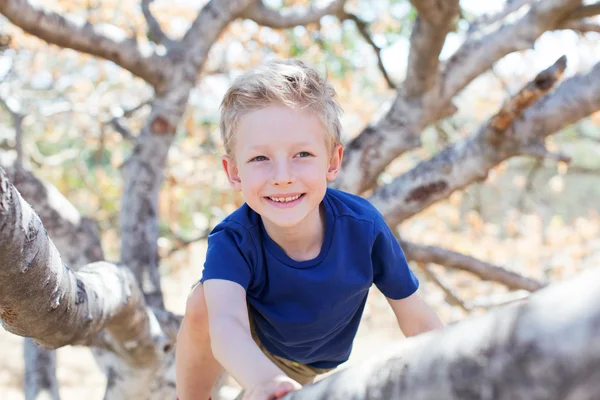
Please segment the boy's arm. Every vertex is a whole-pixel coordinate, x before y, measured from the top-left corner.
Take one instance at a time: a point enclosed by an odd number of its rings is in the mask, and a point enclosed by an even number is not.
[[[282,371],[264,355],[251,336],[245,290],[238,284],[230,281],[215,279],[210,279],[203,283],[206,302],[208,311],[211,342],[213,354],[219,363],[246,389],[260,387],[274,381],[291,381]]]
[[[428,305],[414,292],[412,295],[406,298],[398,300],[387,298],[390,305],[393,310],[403,334],[408,337],[436,329],[443,328],[443,324],[432,308]]]

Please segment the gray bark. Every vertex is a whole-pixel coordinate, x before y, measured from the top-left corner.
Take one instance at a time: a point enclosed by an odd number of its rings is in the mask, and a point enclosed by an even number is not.
[[[96,346],[108,351],[94,350],[109,379],[106,395],[110,399],[164,398],[173,396],[173,345],[179,319],[164,310],[158,270],[158,197],[167,155],[192,90],[214,42],[233,19],[246,17],[264,25],[285,28],[317,21],[326,14],[344,15],[344,0],[336,0],[325,7],[290,13],[274,11],[258,0],[208,1],[181,40],[168,39],[149,10],[150,0],[143,0],[142,9],[153,38],[167,47],[166,55],[143,55],[134,39],[111,36],[94,24],[78,24],[57,14],[32,6],[27,0],[0,0],[0,12],[16,25],[47,42],[109,59],[151,84],[156,92],[150,117],[136,140],[134,151],[123,167],[124,190],[121,209],[121,262],[132,270],[113,263],[89,261],[102,260],[101,248],[92,241],[73,246],[81,237],[92,238],[91,226],[83,220],[75,224],[80,231],[60,230],[69,217],[48,217],[48,228],[60,252],[47,237],[38,218],[0,173],[0,281],[11,283],[0,287],[0,316],[9,331],[29,337],[50,348],[74,343]],[[343,169],[336,186],[357,194],[373,187],[380,172],[399,155],[420,145],[420,134],[426,126],[455,112],[451,99],[504,55],[531,47],[544,31],[568,27],[568,20],[591,12],[577,0],[550,0],[534,3],[518,21],[469,38],[447,63],[439,63],[439,52],[458,14],[458,1],[413,0],[419,16],[412,34],[407,78],[386,116],[370,125],[347,146]],[[515,154],[540,154],[540,139],[600,108],[597,86],[599,66],[583,77],[570,79],[503,130],[487,124],[471,138],[452,147],[375,192],[371,200],[393,225],[473,182],[485,178],[488,169]],[[513,279],[519,285],[535,286],[535,282]],[[63,266],[59,253],[73,265]],[[84,266],[75,272],[71,267],[79,263]],[[40,206],[40,213],[53,207]],[[446,253],[445,261],[456,259]],[[54,229],[51,221],[60,221]]]
[[[361,193],[375,185],[377,178],[390,162],[402,154],[421,145],[420,136],[424,128],[434,122],[450,115],[455,111],[452,100],[457,94],[477,77],[492,67],[495,62],[510,53],[531,48],[539,36],[546,31],[559,28],[563,20],[582,4],[579,0],[548,0],[534,3],[525,15],[515,23],[502,25],[486,35],[474,37],[466,41],[457,51],[437,72],[435,78],[430,78],[425,82],[418,71],[408,71],[406,81],[400,88],[389,111],[379,121],[374,121],[347,145],[341,174],[336,178],[335,187],[354,193]],[[417,60],[428,58],[431,52],[438,51],[437,42],[429,37],[435,34],[435,30],[423,29],[413,32],[409,60],[415,60],[408,67],[419,68],[423,63]],[[435,20],[437,14],[441,9],[440,3],[425,1],[413,1],[417,9],[426,8],[430,20]],[[423,55],[412,55],[416,51]],[[449,7],[445,1],[443,7]],[[436,82],[432,86],[432,79]]]
[[[80,215],[70,202],[51,185],[45,184],[26,171],[21,168],[11,168],[6,171],[12,182],[26,200],[35,208],[43,223],[44,227],[48,232],[65,262],[75,270],[88,263],[104,259],[98,230],[95,222]],[[26,400],[49,398],[55,400],[59,399],[59,387],[56,377],[56,355],[54,350],[45,349],[35,344],[31,338],[24,338],[25,369],[24,390]]]
[[[92,262],[74,271],[62,263],[59,253],[48,237],[38,217],[7,179],[4,171],[0,168],[0,282],[0,321],[5,329],[16,334],[32,338],[45,348],[55,348],[67,345],[81,344],[96,347],[94,352],[98,361],[111,377],[107,393],[115,392],[114,398],[164,398],[173,394],[174,380],[174,344],[180,319],[164,311],[153,312],[145,307],[143,297],[132,274],[124,267],[106,262]],[[75,237],[78,230],[83,245],[86,241],[79,225],[57,216],[55,222],[56,233],[66,242],[65,237]],[[50,204],[56,205],[56,193],[48,196],[39,182],[36,201],[47,206],[41,208],[47,217],[54,214],[48,210]],[[151,381],[163,389],[147,385]],[[101,255],[100,250],[87,253]],[[26,184],[21,181],[20,186],[27,190]],[[77,220],[79,214],[70,214]],[[16,172],[16,176],[29,176]],[[70,252],[77,253],[72,245]],[[46,373],[37,376],[51,376]]]
[[[438,201],[446,198],[453,192],[485,179],[490,169],[509,157],[530,154],[536,147],[541,148],[544,138],[570,125],[600,109],[600,62],[588,73],[575,76],[564,81],[556,90],[543,98],[519,115],[503,130],[492,124],[494,118],[483,125],[475,135],[448,147],[443,151],[429,160],[422,162],[384,187],[377,189],[369,199],[382,213],[390,225],[394,226]],[[540,86],[548,82],[539,81]],[[535,156],[544,156],[543,152]]]
[[[56,376],[56,351],[43,349],[38,346],[29,338],[25,338],[23,343],[25,364],[25,376],[23,389],[25,396],[25,400],[60,400],[59,388]]]
[[[408,339],[393,349],[386,349],[379,357],[335,374],[317,383],[286,396],[285,400],[378,400],[401,399],[428,400],[446,399],[450,400],[483,399],[506,400],[522,399],[535,400],[595,400],[600,392],[600,268],[583,272],[570,280],[552,285],[530,296],[525,304],[505,307],[476,318],[470,318],[440,331],[432,332]]]

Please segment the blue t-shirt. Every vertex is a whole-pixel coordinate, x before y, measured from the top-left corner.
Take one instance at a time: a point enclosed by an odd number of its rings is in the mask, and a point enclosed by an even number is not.
[[[277,356],[317,368],[334,368],[348,359],[371,285],[375,284],[386,297],[393,299],[407,298],[418,289],[418,281],[409,268],[400,246],[379,212],[366,199],[329,188],[322,203],[326,219],[324,239],[320,253],[316,258],[306,261],[294,261],[267,235],[260,216],[245,204],[218,224],[209,236],[207,254],[201,281],[212,279],[223,279],[238,283],[246,290],[249,313],[254,322],[257,336],[267,350]]]

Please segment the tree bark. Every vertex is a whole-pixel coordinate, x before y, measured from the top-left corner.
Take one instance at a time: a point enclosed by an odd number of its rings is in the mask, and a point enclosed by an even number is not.
[[[23,349],[24,347],[25,371],[24,388],[25,400],[60,400],[58,380],[56,378],[56,352],[52,350],[48,350],[41,348],[35,344],[33,340],[29,338],[24,338]]]
[[[472,318],[447,327],[442,331],[432,332],[408,339],[393,349],[381,349],[381,357],[350,368],[284,397],[287,400],[380,400],[399,399],[430,400],[445,399],[449,400],[484,399],[507,400],[522,399],[537,400],[595,400],[600,392],[600,307],[600,268],[583,272],[570,280],[552,285],[531,295],[526,303],[501,308],[476,318]]]

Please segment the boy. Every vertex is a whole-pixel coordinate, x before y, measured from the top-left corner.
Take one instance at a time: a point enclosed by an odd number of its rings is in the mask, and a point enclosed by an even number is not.
[[[246,203],[216,226],[209,237],[203,276],[189,296],[177,346],[177,389],[180,400],[196,399],[206,400],[222,369],[227,370],[246,391],[245,399],[264,400],[279,398],[347,360],[365,304],[369,288],[374,282],[387,298],[404,334],[408,336],[442,327],[439,317],[415,294],[419,283],[408,267],[403,253],[383,218],[369,202],[363,198],[327,188],[327,183],[335,179],[342,163],[343,149],[340,139],[340,109],[335,98],[335,91],[316,72],[299,61],[278,61],[262,66],[239,77],[225,95],[221,108],[221,127],[226,153],[222,162],[231,186],[242,193]]]

